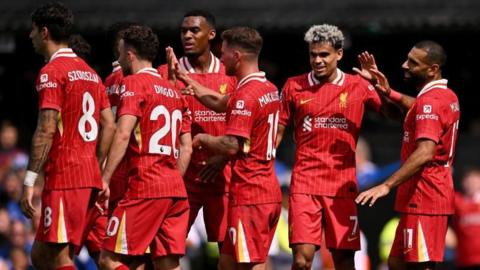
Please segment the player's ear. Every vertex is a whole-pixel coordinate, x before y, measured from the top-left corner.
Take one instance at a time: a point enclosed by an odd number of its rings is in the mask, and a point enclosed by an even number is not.
[[[216,30],[212,28],[213,29],[210,29],[208,36],[209,41],[213,40],[216,36]]]
[[[44,26],[40,28],[39,31],[40,34],[42,38],[42,40],[46,40],[49,36],[50,35],[49,31],[47,27]]]
[[[440,68],[441,67],[437,64],[433,64],[428,68],[428,72],[427,70],[429,76],[433,76],[439,72]]]
[[[336,51],[337,57],[337,61],[340,61],[342,59],[343,55],[343,49],[341,48],[337,50]]]

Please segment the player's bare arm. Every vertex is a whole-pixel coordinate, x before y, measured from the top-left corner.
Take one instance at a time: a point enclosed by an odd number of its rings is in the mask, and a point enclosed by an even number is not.
[[[240,147],[240,143],[237,137],[228,135],[221,136],[217,136],[217,137],[202,133],[203,134],[197,134],[193,139],[193,147],[204,147],[210,151],[214,153],[223,155],[228,156],[232,156],[238,153]]]
[[[54,135],[56,131],[58,119],[58,111],[51,109],[42,109],[39,113],[36,131],[33,136],[29,163],[28,168],[27,176],[33,174],[38,174],[43,168],[48,156],[52,143]],[[33,182],[32,185],[24,185],[24,189],[22,198],[20,202],[21,209],[24,215],[29,218],[32,218],[36,210],[33,206],[32,202],[33,194]]]
[[[207,183],[212,183],[216,180],[218,175],[223,171],[229,159],[226,156],[222,155],[216,155],[209,158],[205,167],[199,172],[199,176],[202,182]]]
[[[96,155],[101,169],[103,167],[106,157],[110,148],[115,131],[116,126],[115,125],[115,120],[112,112],[110,108],[105,108],[107,109],[102,110],[100,116],[100,122],[101,130],[99,135],[99,139],[97,145],[97,150]]]
[[[416,150],[409,157],[401,167],[401,168],[392,175],[383,183],[365,191],[359,194],[355,200],[359,204],[364,205],[368,202],[370,207],[376,202],[376,200],[387,195],[390,191],[392,189],[410,178],[421,170],[428,162],[432,161],[435,154],[436,143],[434,141],[427,139],[419,139],[416,144]]]
[[[177,161],[177,166],[180,171],[182,176],[184,175],[188,167],[191,158],[192,150],[192,142],[191,133],[185,133],[181,135],[180,136],[180,147],[179,151],[180,151],[179,157]]]
[[[413,105],[415,101],[415,98],[409,96],[398,92],[392,89],[389,84],[388,80],[384,74],[377,69],[370,69],[371,73],[377,78],[375,86],[376,90],[382,95],[386,97],[397,105],[406,113]]]
[[[175,70],[175,74],[176,78],[184,82],[187,88],[182,90],[182,94],[190,95],[194,95],[202,104],[216,112],[225,112],[226,110],[229,97],[228,95],[224,95],[205,87],[196,81],[191,78],[184,72],[177,67]]]
[[[279,123],[278,127],[276,139],[276,148],[278,148],[283,138],[285,129],[286,127],[284,125],[280,124]]]

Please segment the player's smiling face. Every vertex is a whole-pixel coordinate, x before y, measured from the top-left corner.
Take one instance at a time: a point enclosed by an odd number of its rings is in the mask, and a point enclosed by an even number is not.
[[[310,64],[315,77],[320,80],[329,80],[335,73],[337,66],[338,61],[342,58],[343,54],[343,50],[341,49],[336,50],[329,42],[315,42],[309,44],[309,54]]]
[[[405,82],[410,83],[414,86],[418,86],[424,83],[428,78],[431,65],[428,64],[427,59],[427,52],[421,49],[413,47],[408,54],[407,59],[403,64],[402,68],[404,72],[404,78]]]
[[[210,26],[204,17],[200,16],[190,16],[184,18],[181,27],[181,40],[185,55],[199,55],[209,49],[209,45],[210,41],[214,39],[216,34],[215,30]]]

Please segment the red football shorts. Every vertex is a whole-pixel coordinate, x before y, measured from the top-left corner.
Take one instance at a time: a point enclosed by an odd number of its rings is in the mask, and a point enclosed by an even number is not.
[[[424,262],[439,262],[443,261],[444,250],[445,246],[445,239],[447,230],[448,216],[444,215],[427,215],[405,214],[401,214],[399,224],[397,228],[395,237],[390,254],[391,257],[400,258],[409,263]]]
[[[262,263],[266,261],[272,240],[273,239],[281,211],[281,203],[272,203],[270,204],[248,205],[233,206],[229,208],[228,219],[228,234],[225,238],[221,253],[233,256],[237,263]]]
[[[189,228],[191,227],[197,216],[200,209],[203,207],[203,213],[204,219],[208,240],[210,242],[223,242],[227,228],[228,193],[211,194],[209,193],[205,194],[197,193],[189,193],[188,196],[190,208]]]
[[[69,243],[78,246],[82,244],[83,234],[88,222],[88,210],[94,207],[94,193],[92,188],[84,188],[80,189],[56,190],[43,190],[42,195],[41,219],[36,235],[36,240],[41,242],[60,243]]]
[[[304,194],[291,194],[289,198],[289,236],[290,246],[297,244],[312,244],[320,248],[322,240],[322,232],[324,229],[325,237],[326,247],[330,249],[337,249],[360,250],[360,230],[358,222],[357,208],[353,198],[341,198]]]
[[[185,255],[188,220],[189,216],[189,207],[187,199],[181,198],[130,199],[126,198],[119,202],[108,222],[106,232],[106,236],[103,245],[104,249],[120,254],[129,255],[141,255],[150,252],[154,258],[173,254],[178,255]]]
[[[87,247],[88,252],[91,254],[100,252],[102,247],[103,241],[105,237],[105,232],[108,219],[107,215],[100,212],[100,210],[93,206],[88,212],[87,223],[86,228],[84,232],[82,241],[83,245]],[[78,247],[75,251],[77,255],[81,251],[81,247]]]

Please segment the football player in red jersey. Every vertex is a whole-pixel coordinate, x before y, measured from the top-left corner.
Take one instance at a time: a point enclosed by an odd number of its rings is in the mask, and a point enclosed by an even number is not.
[[[473,168],[465,172],[462,182],[462,187],[463,193],[457,191],[455,198],[455,213],[453,217],[453,228],[457,237],[456,266],[460,269],[480,269],[480,241],[480,168]]]
[[[454,214],[454,195],[452,173],[452,169],[460,115],[460,109],[457,96],[447,85],[447,80],[442,77],[442,69],[445,64],[446,56],[444,49],[438,43],[431,41],[423,41],[416,44],[409,52],[406,60],[402,66],[406,82],[412,85],[418,92],[417,98],[408,103],[405,107],[410,107],[405,116],[403,140],[401,152],[402,167],[381,184],[361,193],[356,199],[357,203],[373,205],[377,199],[387,195],[394,187],[398,186],[395,206],[395,210],[400,212],[400,221],[390,255],[388,264],[390,269],[434,269],[437,262],[443,261],[448,216]],[[388,82],[383,74],[376,70],[372,70],[378,81],[377,87],[384,93],[388,93],[389,99],[400,100],[402,95],[390,89]]]
[[[124,263],[130,255],[143,255],[149,249],[156,269],[179,269],[179,257],[184,255],[189,211],[185,187],[182,178],[187,168],[191,153],[190,118],[187,103],[180,93],[170,87],[170,83],[161,77],[157,70],[151,67],[158,50],[158,38],[148,26],[134,25],[125,30],[119,43],[119,62],[125,77],[120,88],[120,104],[118,110],[118,126],[102,177],[106,188],[100,195],[108,197],[108,184],[117,166],[128,152],[129,160],[128,187],[123,199],[119,201],[110,218],[107,226],[106,235],[100,260],[100,264],[103,269],[129,269]]]
[[[197,134],[194,138],[193,146],[205,148],[212,152],[228,156],[233,160],[233,169],[230,189],[231,195],[228,212],[228,230],[222,249],[219,265],[220,269],[265,269],[267,256],[280,213],[281,194],[273,166],[274,161],[280,102],[277,88],[265,78],[265,73],[258,70],[258,58],[264,40],[256,30],[246,27],[235,27],[222,32],[222,61],[225,66],[227,75],[234,75],[238,81],[237,89],[230,95],[224,95],[206,88],[177,69],[177,76],[189,86],[200,101],[210,108],[220,112],[226,111],[227,117],[227,129],[224,136],[214,136],[207,134]]]
[[[203,208],[203,212],[208,241],[218,243],[220,249],[225,236],[227,225],[228,191],[232,166],[226,166],[228,159],[220,155],[215,155],[206,149],[197,149],[193,150],[191,161],[184,177],[190,205],[189,229],[195,220],[200,209]],[[214,16],[207,11],[195,10],[185,13],[182,23],[180,35],[185,55],[177,61],[181,70],[204,86],[223,94],[232,92],[236,84],[234,77],[225,75],[225,68],[218,58],[211,51],[211,44],[216,35]],[[225,113],[218,113],[204,106],[192,96],[186,96],[192,116],[192,137],[201,132],[216,136],[225,134],[226,124]],[[168,64],[159,67],[159,71],[164,77],[168,77]],[[182,82],[175,82],[179,88],[183,87]],[[173,73],[170,69],[170,78]]]
[[[296,147],[295,162],[292,174],[289,210],[289,236],[294,258],[293,269],[310,269],[315,252],[321,244],[323,231],[325,231],[326,245],[331,251],[336,269],[354,269],[354,251],[360,249],[359,225],[356,206],[354,199],[358,192],[355,168],[355,149],[365,108],[380,111],[384,107],[381,98],[370,83],[359,76],[345,73],[337,67],[343,55],[344,35],[336,26],[324,24],[312,26],[305,34],[305,40],[309,46],[310,65],[313,71],[289,78],[283,87],[282,96],[282,109],[277,144],[281,140],[285,127],[293,122]],[[368,69],[373,62],[361,61],[362,69],[356,71],[370,77]]]
[[[22,210],[27,217],[31,217],[37,210],[32,205],[33,185],[38,175],[44,168],[45,174],[45,184],[42,196],[41,220],[32,251],[32,262],[35,267],[41,269],[74,269],[73,260],[74,247],[80,245],[87,220],[87,212],[94,207],[97,190],[102,188],[100,166],[104,161],[114,133],[114,120],[107,97],[99,76],[67,46],[73,23],[73,13],[61,3],[50,3],[37,8],[32,15],[32,29],[30,36],[36,52],[44,56],[47,63],[41,70],[36,85],[39,96],[39,118],[36,130],[32,140],[32,147],[29,165],[24,184],[24,193],[21,202]]]

